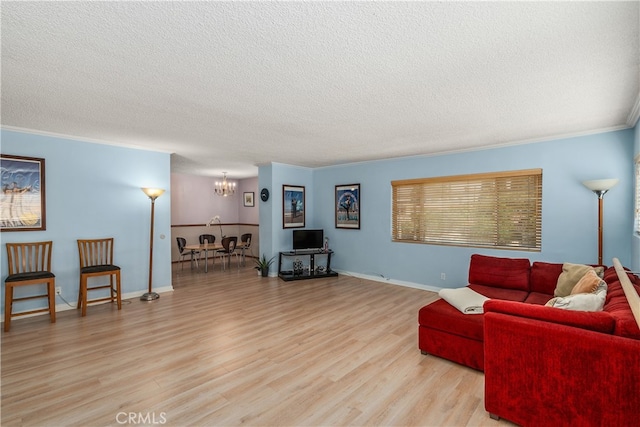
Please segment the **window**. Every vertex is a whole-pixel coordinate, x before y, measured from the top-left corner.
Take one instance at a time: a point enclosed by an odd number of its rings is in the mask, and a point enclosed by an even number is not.
[[[528,170],[392,181],[392,237],[394,241],[507,249],[518,249],[536,251],[541,251],[542,169]]]

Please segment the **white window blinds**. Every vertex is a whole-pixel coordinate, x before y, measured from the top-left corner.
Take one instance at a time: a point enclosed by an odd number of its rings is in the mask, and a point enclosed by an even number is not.
[[[542,169],[528,170],[392,181],[392,237],[394,241],[496,248],[541,251]]]

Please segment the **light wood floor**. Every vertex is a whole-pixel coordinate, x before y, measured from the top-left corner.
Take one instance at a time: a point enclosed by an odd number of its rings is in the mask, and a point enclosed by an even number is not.
[[[217,426],[504,426],[510,423],[490,419],[483,406],[483,374],[440,358],[421,355],[417,347],[417,309],[437,297],[434,293],[346,276],[288,283],[275,278],[260,278],[251,267],[227,270],[191,271],[188,265],[172,267],[174,292],[162,294],[158,301],[129,300],[119,312],[113,304],[90,306],[84,319],[74,310],[59,312],[56,324],[50,324],[47,316],[16,319],[9,333],[2,333],[1,388],[1,426],[97,426],[116,425]]]

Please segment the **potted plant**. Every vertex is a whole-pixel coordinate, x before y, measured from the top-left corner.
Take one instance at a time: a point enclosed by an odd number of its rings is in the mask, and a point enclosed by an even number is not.
[[[255,269],[261,272],[262,277],[268,277],[270,267],[273,262],[275,257],[270,258],[272,259],[267,260],[265,254],[263,253],[262,257],[254,260],[256,265]]]

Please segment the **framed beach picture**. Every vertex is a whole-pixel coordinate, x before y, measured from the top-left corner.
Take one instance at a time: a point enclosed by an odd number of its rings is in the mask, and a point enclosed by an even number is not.
[[[244,192],[243,195],[243,203],[244,207],[253,207],[254,205],[254,192]]]
[[[360,201],[360,184],[351,184],[347,185],[335,185],[335,198],[336,202],[335,211],[335,228],[356,229],[360,229],[360,214],[361,210]]]
[[[0,231],[35,231],[46,230],[45,189],[45,159],[37,158],[0,154],[0,172],[2,193],[0,195]]]
[[[300,228],[305,227],[305,187],[301,186],[283,185],[283,228]]]

